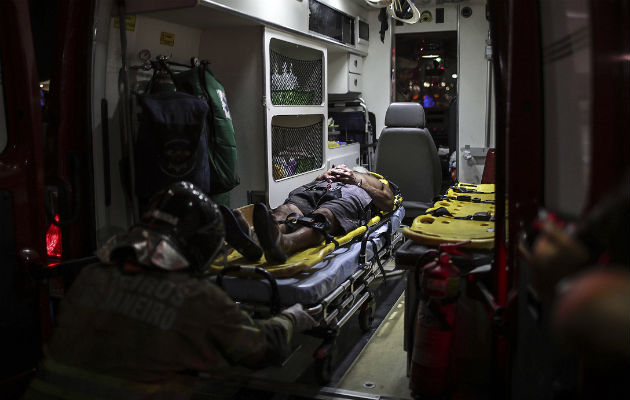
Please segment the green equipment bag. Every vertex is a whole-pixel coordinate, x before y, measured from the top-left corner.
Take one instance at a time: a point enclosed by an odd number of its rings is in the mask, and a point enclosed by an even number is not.
[[[185,92],[205,99],[209,104],[208,121],[208,146],[211,180],[210,195],[228,192],[241,182],[237,172],[237,151],[234,128],[228,106],[224,88],[214,76],[206,64],[202,64],[177,74],[173,77],[177,90]]]

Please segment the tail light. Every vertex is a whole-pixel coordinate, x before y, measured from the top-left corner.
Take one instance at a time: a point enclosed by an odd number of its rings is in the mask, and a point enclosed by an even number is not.
[[[46,249],[48,257],[61,258],[62,256],[62,240],[61,229],[55,224],[51,223],[48,228],[46,234]],[[59,223],[59,216],[55,214],[55,221]]]

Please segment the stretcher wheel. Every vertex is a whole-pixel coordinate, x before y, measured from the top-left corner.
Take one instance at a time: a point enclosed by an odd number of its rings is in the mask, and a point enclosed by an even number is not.
[[[359,312],[358,316],[359,326],[363,332],[367,332],[371,330],[374,319],[375,309],[375,301],[373,297],[369,297],[371,298],[367,301]]]
[[[316,350],[315,359],[315,369],[317,380],[320,385],[328,384],[331,380],[334,371],[334,367],[336,356],[336,345],[335,340],[322,345]]]

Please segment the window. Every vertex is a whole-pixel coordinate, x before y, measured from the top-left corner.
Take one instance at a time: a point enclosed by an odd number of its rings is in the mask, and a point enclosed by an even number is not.
[[[310,14],[309,17],[309,30],[319,33],[337,41],[346,44],[355,45],[355,19],[316,0],[310,0],[309,5]]]
[[[359,42],[363,41],[368,42],[369,42],[369,25],[368,23],[364,21],[359,19],[358,22],[358,34]]]
[[[396,101],[418,102],[425,108],[426,124],[437,146],[454,147],[453,143],[448,144],[449,120],[454,121],[449,114],[458,112],[453,106],[457,93],[457,31],[446,31],[444,32],[431,32],[407,34],[399,34],[395,35],[396,51]]]

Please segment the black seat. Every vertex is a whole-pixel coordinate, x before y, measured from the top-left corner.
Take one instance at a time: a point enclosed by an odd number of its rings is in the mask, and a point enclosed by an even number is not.
[[[417,103],[391,103],[387,110],[385,118],[385,126],[378,140],[375,171],[380,174],[390,179],[400,187],[407,218],[413,218],[424,213],[426,209],[433,206],[434,199],[439,193],[441,182],[441,169],[435,144],[429,132],[425,127],[425,116],[423,107]]]

